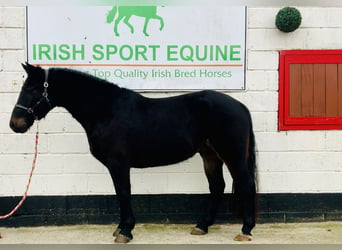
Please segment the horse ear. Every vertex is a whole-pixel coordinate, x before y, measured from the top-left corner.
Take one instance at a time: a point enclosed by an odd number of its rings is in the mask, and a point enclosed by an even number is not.
[[[36,67],[32,65],[27,62],[24,63],[26,64],[22,64],[22,66],[26,72],[28,74],[34,70],[36,69]]]
[[[21,63],[22,66],[24,70],[28,73],[28,69],[27,62],[25,64]]]

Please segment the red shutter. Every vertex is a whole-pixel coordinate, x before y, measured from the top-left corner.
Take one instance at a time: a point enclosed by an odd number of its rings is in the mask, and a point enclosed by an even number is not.
[[[342,50],[291,50],[289,51],[281,51],[280,56],[279,81],[279,130],[309,130],[342,129]]]

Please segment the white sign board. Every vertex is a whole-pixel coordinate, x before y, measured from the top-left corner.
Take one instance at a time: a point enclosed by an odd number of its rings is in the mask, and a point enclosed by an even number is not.
[[[49,67],[65,67],[77,69],[113,82],[121,86],[139,90],[182,90],[205,89],[245,89],[245,60],[246,8],[233,6],[216,6],[211,6],[81,6],[29,6],[27,12],[27,54],[29,63]]]

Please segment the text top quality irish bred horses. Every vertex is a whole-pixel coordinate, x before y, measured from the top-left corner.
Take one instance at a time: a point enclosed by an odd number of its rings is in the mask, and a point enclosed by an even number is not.
[[[213,91],[202,91],[166,98],[147,98],[135,92],[83,73],[66,69],[52,68],[48,70],[27,64],[23,66],[28,75],[12,113],[10,126],[15,132],[24,133],[31,127],[35,120],[40,120],[52,109],[57,106],[66,108],[85,130],[93,156],[107,167],[113,180],[120,207],[120,222],[114,234],[116,242],[125,243],[130,241],[133,237],[131,232],[136,224],[131,205],[130,167],[143,168],[173,164],[189,158],[198,152],[203,159],[205,173],[209,182],[210,196],[208,211],[194,228],[191,234],[204,234],[208,232],[208,227],[214,223],[218,205],[223,195],[225,186],[222,169],[223,163],[227,165],[233,179],[233,198],[237,210],[243,221],[242,234],[236,235],[235,240],[251,240],[251,231],[255,225],[256,172],[255,155],[255,143],[250,113],[244,105],[227,95]]]

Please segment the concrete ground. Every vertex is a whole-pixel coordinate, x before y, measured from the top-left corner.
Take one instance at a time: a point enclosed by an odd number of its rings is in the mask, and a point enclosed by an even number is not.
[[[111,244],[115,242],[112,234],[115,228],[115,225],[79,225],[75,226],[60,226],[8,228],[0,227],[0,233],[1,235],[0,244]],[[321,222],[319,223],[294,223],[258,224],[253,231],[253,241],[242,244],[342,244],[342,222]],[[215,225],[210,228],[209,234],[202,236],[189,235],[193,225],[185,224],[137,224],[133,232],[134,238],[129,244],[235,244],[240,242],[233,241],[234,236],[240,231],[241,225],[235,224],[225,224]]]

